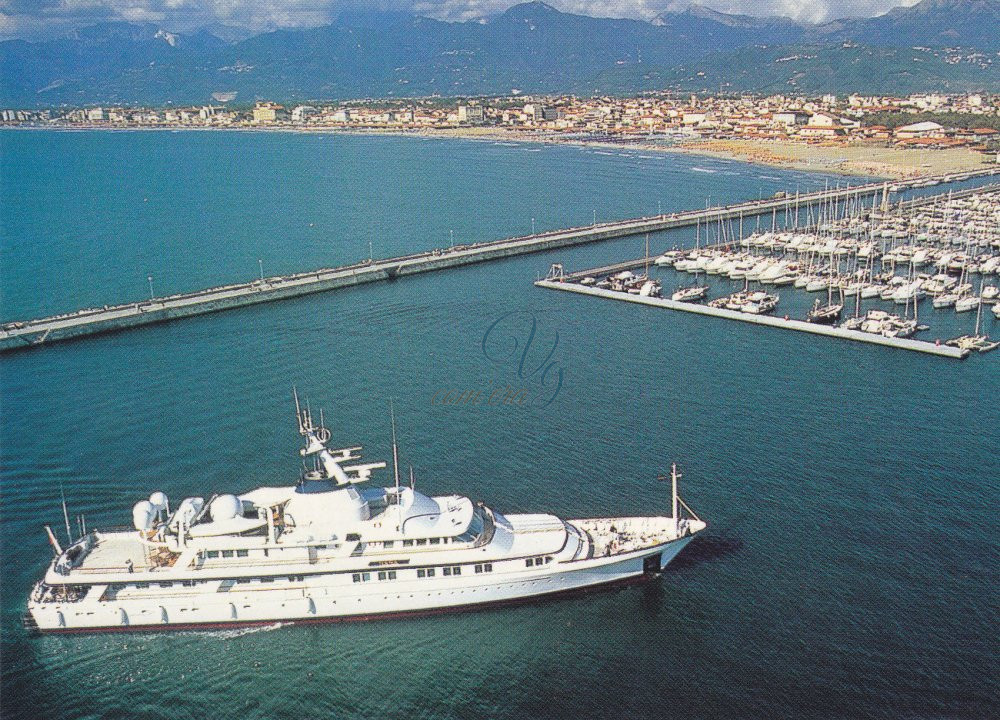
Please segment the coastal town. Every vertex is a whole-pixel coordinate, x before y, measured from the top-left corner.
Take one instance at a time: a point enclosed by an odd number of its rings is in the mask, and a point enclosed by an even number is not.
[[[314,105],[284,105],[264,100],[247,107],[227,107],[225,103],[186,107],[91,107],[36,110],[2,109],[0,119],[4,125],[26,125],[93,127],[293,127],[426,130],[489,127],[562,133],[602,134],[627,138],[661,134],[697,137],[822,140],[863,138],[929,146],[983,145],[1000,139],[1000,96],[923,94],[904,97],[839,96],[827,95],[815,98],[776,96],[715,97],[656,95],[637,97],[508,97],[446,100],[439,98],[396,100],[363,100]],[[909,117],[939,115],[946,121],[906,122]],[[956,115],[965,116],[960,126],[947,123]],[[888,117],[891,123],[871,122]]]
[[[824,95],[820,97],[760,96],[707,96],[658,93],[633,97],[521,96],[466,98],[365,99],[332,103],[300,104],[263,101],[234,106],[234,98],[220,93],[213,104],[183,107],[98,106],[66,108],[0,110],[0,126],[113,129],[250,129],[387,133],[590,144],[633,144],[649,150],[668,149],[728,157],[770,165],[824,170],[846,174],[900,177],[971,170],[997,161],[1000,154],[1000,95],[972,94],[919,94],[902,97]]]

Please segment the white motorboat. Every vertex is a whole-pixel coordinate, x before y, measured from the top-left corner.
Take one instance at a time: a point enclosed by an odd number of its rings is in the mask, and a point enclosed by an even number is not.
[[[681,288],[672,293],[671,300],[679,302],[696,302],[705,298],[709,290],[708,285],[695,285]]]
[[[954,305],[955,307],[955,311],[959,313],[968,312],[977,309],[981,302],[979,297],[974,295],[969,295],[957,299]]]

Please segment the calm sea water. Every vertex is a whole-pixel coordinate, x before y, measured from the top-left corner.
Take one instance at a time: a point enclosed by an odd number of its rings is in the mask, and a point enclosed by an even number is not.
[[[0,359],[2,716],[6,717],[112,718],[623,717],[988,717],[1000,695],[998,515],[1000,391],[998,357],[975,357],[963,363],[539,290],[530,282],[556,260],[579,268],[642,253],[641,240],[629,239],[320,295],[8,355]],[[0,216],[3,319],[144,297],[150,274],[158,294],[254,277],[321,266],[377,255],[503,236],[543,228],[663,211],[823,186],[830,178],[683,156],[451,141],[277,134],[0,132]],[[120,636],[32,637],[19,627],[27,593],[50,557],[41,524],[60,525],[60,484],[74,513],[85,513],[91,526],[127,523],[131,505],[157,488],[180,497],[291,481],[296,472],[298,443],[289,402],[292,384],[325,410],[336,439],[366,444],[368,458],[389,455],[388,397],[395,397],[404,465],[412,464],[424,491],[461,492],[508,511],[546,510],[565,516],[655,512],[668,506],[667,488],[654,477],[676,460],[684,469],[683,495],[711,526],[657,581],[631,588],[524,607],[416,620],[267,630]],[[528,391],[536,406],[450,407],[432,402],[440,389],[476,390],[508,385]],[[552,352],[550,376],[517,372],[517,360],[482,336],[500,318],[496,340],[523,339],[534,322],[533,358]],[[926,320],[944,333],[972,323],[943,314]],[[653,237],[654,249],[693,239],[687,232]]]

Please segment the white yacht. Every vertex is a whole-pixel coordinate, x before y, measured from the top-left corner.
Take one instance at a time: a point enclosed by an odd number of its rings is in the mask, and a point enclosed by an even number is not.
[[[672,471],[671,515],[563,520],[548,514],[504,514],[460,495],[431,497],[414,490],[412,470],[408,485],[400,486],[395,438],[393,444],[394,487],[361,487],[386,462],[359,463],[361,447],[329,449],[330,432],[296,401],[299,429],[306,442],[301,454],[312,462],[295,485],[258,488],[244,494],[185,498],[171,510],[168,498],[160,491],[133,506],[133,529],[89,530],[63,550],[51,529],[46,527],[55,557],[29,597],[25,623],[38,631],[77,632],[203,628],[331,621],[436,612],[518,601],[632,579],[660,571],[706,526],[677,495],[677,468]]]

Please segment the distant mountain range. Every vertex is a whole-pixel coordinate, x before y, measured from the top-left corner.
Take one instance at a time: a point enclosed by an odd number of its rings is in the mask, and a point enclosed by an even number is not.
[[[561,12],[541,2],[524,3],[483,21],[451,23],[395,12],[347,12],[328,26],[304,30],[281,30],[247,38],[226,27],[180,35],[149,24],[109,23],[89,27],[56,40],[33,42],[14,40],[0,43],[0,107],[31,107],[48,105],[209,103],[213,93],[235,92],[237,104],[266,98],[287,102],[365,97],[529,93],[622,93],[654,89],[807,93],[856,91],[878,93],[974,90],[1000,92],[1000,2],[996,0],[925,0],[912,8],[898,8],[882,16],[807,26],[787,18],[762,18],[721,13],[694,5],[684,11],[663,13],[651,21],[589,17]]]

